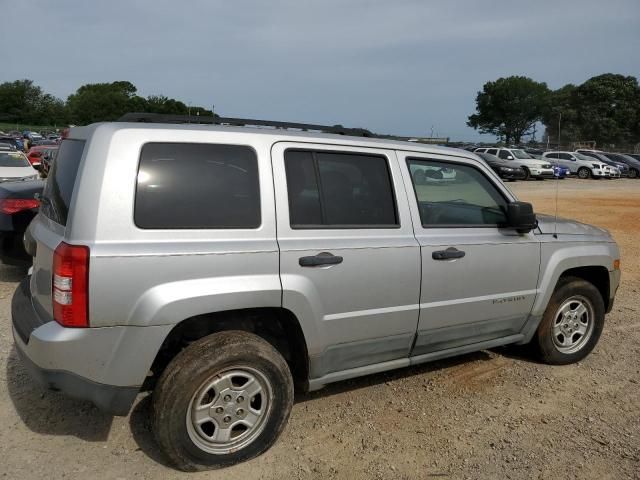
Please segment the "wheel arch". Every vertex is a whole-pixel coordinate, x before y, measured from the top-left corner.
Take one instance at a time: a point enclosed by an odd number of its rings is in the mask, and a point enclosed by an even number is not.
[[[541,271],[538,288],[539,292],[532,310],[533,315],[541,316],[544,312],[552,295],[561,279],[571,276],[581,278],[595,285],[602,296],[607,312],[610,306],[611,292],[610,276],[614,258],[611,244],[606,243],[581,245],[577,243],[572,243],[558,249],[552,244],[543,244],[542,259],[543,270]]]
[[[153,388],[157,379],[171,361],[181,351],[192,343],[208,335],[224,331],[237,330],[253,333],[267,341],[284,357],[291,371],[297,389],[304,391],[308,390],[309,364],[309,358],[306,340],[299,321],[293,312],[287,309],[279,307],[260,307],[256,308],[237,309],[206,313],[186,318],[176,324],[165,338],[152,364],[144,389],[148,390]]]

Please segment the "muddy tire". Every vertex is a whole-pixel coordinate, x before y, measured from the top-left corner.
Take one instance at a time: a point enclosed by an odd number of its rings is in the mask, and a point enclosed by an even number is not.
[[[604,325],[605,313],[605,307],[603,299],[599,291],[593,284],[576,277],[566,277],[560,281],[549,302],[532,343],[536,347],[541,360],[548,364],[563,365],[574,363],[583,359],[592,351],[599,339]]]
[[[285,427],[292,407],[294,391],[292,377],[286,361],[272,345],[258,336],[243,331],[228,331],[213,334],[196,341],[177,355],[162,374],[153,394],[153,430],[160,449],[173,466],[184,471],[199,471],[225,467],[256,457],[272,446]]]

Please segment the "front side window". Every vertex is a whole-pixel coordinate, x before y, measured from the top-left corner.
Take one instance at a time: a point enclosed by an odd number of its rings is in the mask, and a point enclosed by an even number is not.
[[[523,150],[514,149],[516,150],[512,150],[513,154],[514,157],[518,159],[530,159],[534,158]]]
[[[506,212],[507,201],[492,183],[482,172],[471,166],[427,159],[409,158],[407,162],[413,183],[421,220],[423,227],[446,227],[499,226],[507,223]]]
[[[295,150],[286,150],[285,155],[285,163],[291,227],[295,229],[324,228],[393,228],[399,225],[390,174],[385,156],[325,151]]]
[[[147,143],[142,148],[137,179],[134,219],[138,227],[148,229],[197,229],[258,228],[261,222],[260,195],[257,157],[254,150],[248,146],[212,144],[180,143]],[[59,162],[60,154],[54,165]]]
[[[510,155],[511,156],[513,160],[513,158],[511,154],[508,150],[500,150],[499,153],[499,158],[504,159],[509,159]]]

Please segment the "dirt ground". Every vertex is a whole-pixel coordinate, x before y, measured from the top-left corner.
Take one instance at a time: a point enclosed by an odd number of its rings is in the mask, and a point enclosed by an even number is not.
[[[609,315],[599,346],[583,363],[564,367],[552,367],[535,363],[522,349],[502,348],[332,385],[319,392],[298,397],[288,427],[276,445],[260,458],[223,471],[184,475],[167,467],[156,449],[146,416],[150,399],[141,397],[129,418],[113,418],[103,414],[89,404],[71,400],[35,386],[17,360],[10,329],[10,298],[24,271],[0,265],[0,477],[7,478],[131,479],[136,478],[239,478],[284,479],[329,478],[362,479],[495,478],[602,479],[640,478],[640,180],[592,181],[566,180],[559,182],[558,214],[610,229],[621,246],[623,279],[613,312]],[[509,184],[522,200],[533,202],[538,212],[554,213],[555,185],[553,181]]]

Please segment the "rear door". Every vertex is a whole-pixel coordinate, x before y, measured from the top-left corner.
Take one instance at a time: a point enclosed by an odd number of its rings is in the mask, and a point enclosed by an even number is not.
[[[284,307],[294,312],[315,333],[308,338],[311,378],[318,378],[330,373],[408,357],[418,321],[420,274],[420,251],[414,235],[405,189],[395,153],[389,150],[301,143],[276,143],[272,149],[272,156],[276,196],[277,225]]]
[[[51,280],[52,282],[53,253],[58,244],[63,240],[76,179],[84,151],[85,141],[76,139],[66,139],[61,142],[56,159],[49,173],[42,196],[40,211],[29,228],[37,245],[36,256],[34,260],[33,271],[31,281],[31,290],[35,307],[43,318],[53,318],[51,295],[52,291]]]
[[[513,230],[499,227],[506,222],[506,206],[510,195],[485,167],[476,162],[468,163],[452,157],[398,152],[406,182],[412,190],[409,201],[416,230],[416,235],[422,251],[422,283],[420,301],[420,318],[415,346],[411,354],[415,356],[484,341],[518,335],[522,329],[535,300],[540,261],[540,246],[533,233],[519,234]],[[416,176],[416,171],[424,171],[426,175]]]

